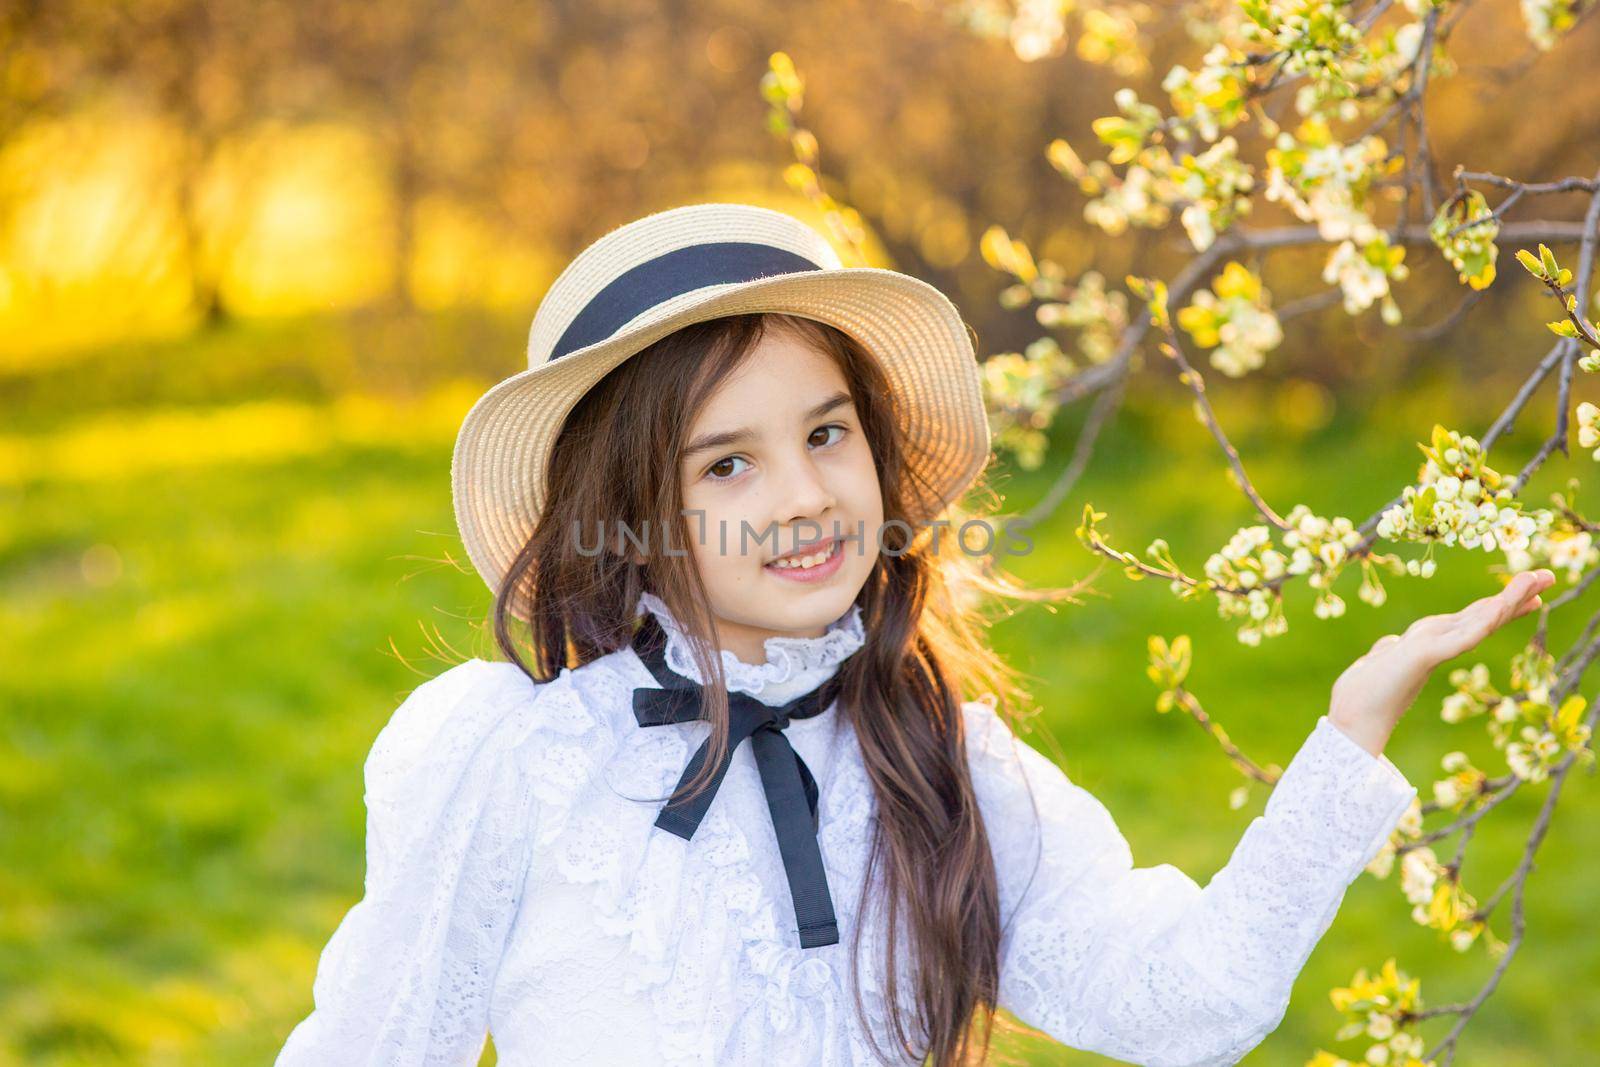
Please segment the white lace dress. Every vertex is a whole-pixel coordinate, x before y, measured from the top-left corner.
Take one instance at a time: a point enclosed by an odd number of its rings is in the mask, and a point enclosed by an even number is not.
[[[475,1064],[491,1030],[503,1065],[865,1065],[874,1063],[855,1014],[848,962],[874,804],[853,732],[836,707],[784,730],[820,785],[820,844],[839,925],[840,943],[801,950],[785,871],[749,744],[741,745],[698,832],[688,841],[652,826],[662,804],[629,799],[667,796],[710,727],[701,721],[640,728],[631,711],[632,689],[657,684],[634,651],[628,647],[537,685],[511,664],[470,659],[417,686],[378,736],[365,766],[368,817],[365,892],[324,947],[313,985],[314,1009],[290,1034],[277,1067]],[[1417,792],[1387,758],[1375,757],[1321,716],[1225,866],[1203,888],[1169,863],[1139,868],[1106,807],[1008,729],[986,703],[964,705],[972,773],[997,864],[1002,924],[1000,1005],[1068,1045],[1147,1065],[1232,1065],[1281,1021],[1295,978],[1353,882],[1387,838]],[[722,652],[730,687],[777,706],[821,683],[864,641],[857,607],[817,639],[769,638],[765,665],[747,665]],[[646,593],[639,604],[663,622],[671,669],[700,683],[685,636],[660,600]],[[887,1045],[874,922],[869,921],[861,984],[874,1030]]]

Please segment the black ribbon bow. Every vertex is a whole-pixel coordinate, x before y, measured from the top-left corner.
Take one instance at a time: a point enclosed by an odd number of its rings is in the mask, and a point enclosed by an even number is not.
[[[782,732],[791,720],[811,717],[825,712],[839,691],[838,673],[817,688],[782,706],[770,706],[745,693],[729,691],[729,740],[724,758],[716,768],[709,787],[696,797],[667,802],[654,825],[687,840],[691,839],[714,799],[738,746],[749,738],[761,779],[793,899],[802,949],[839,943],[839,935],[818,839],[818,788],[812,773]],[[633,640],[634,650],[662,688],[634,688],[632,695],[633,711],[641,728],[702,719],[703,687],[669,669],[665,660],[665,636],[657,619],[648,614]],[[680,789],[698,774],[707,760],[710,739],[700,745],[677,783]]]

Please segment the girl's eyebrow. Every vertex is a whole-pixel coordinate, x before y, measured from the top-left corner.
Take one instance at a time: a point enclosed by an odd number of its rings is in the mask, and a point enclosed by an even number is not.
[[[693,440],[683,454],[685,458],[752,439],[757,436],[756,431],[750,428],[743,428],[735,430],[715,432],[703,435]],[[830,396],[804,414],[803,419],[808,421],[822,416],[841,406],[852,403],[852,398],[849,393],[841,391]]]

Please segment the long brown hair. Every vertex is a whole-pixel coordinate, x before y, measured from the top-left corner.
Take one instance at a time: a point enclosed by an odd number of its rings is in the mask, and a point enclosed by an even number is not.
[[[1015,673],[987,646],[984,594],[1027,600],[1068,599],[1079,589],[1024,589],[993,565],[992,557],[963,551],[955,532],[978,512],[948,507],[941,536],[908,520],[931,495],[905,464],[895,399],[876,360],[854,337],[826,323],[790,315],[754,313],[701,321],[672,333],[620,364],[579,400],[552,446],[544,513],[496,596],[493,622],[496,644],[536,682],[621,648],[633,635],[638,595],[647,589],[663,599],[686,629],[701,639],[695,654],[707,692],[711,758],[685,794],[703,789],[728,742],[727,696],[707,593],[688,552],[582,551],[578,532],[624,525],[635,531],[672,531],[672,545],[688,545],[691,532],[682,506],[681,453],[697,410],[750,353],[768,328],[784,329],[833,358],[847,381],[880,477],[885,522],[878,561],[858,597],[867,641],[841,666],[839,708],[853,725],[876,800],[877,818],[856,915],[874,901],[885,906],[884,990],[894,1041],[903,1052],[942,1067],[987,1059],[997,999],[1001,921],[992,855],[968,768],[960,703],[982,697],[1014,721],[1025,696]],[[522,661],[509,616],[528,620],[532,664]],[[912,948],[913,975],[896,974],[896,945]],[[901,981],[909,981],[917,1019],[902,1018]],[[851,947],[851,968],[859,974],[862,919]],[[875,1051],[881,1050],[871,1025],[862,1026]],[[854,1002],[865,1018],[858,982]]]

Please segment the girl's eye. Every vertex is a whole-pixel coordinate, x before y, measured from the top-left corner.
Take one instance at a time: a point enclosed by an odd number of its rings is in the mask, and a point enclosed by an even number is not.
[[[847,428],[840,424],[830,424],[826,426],[819,427],[812,433],[813,439],[817,433],[824,433],[831,430],[838,430],[841,436],[845,432]],[[836,437],[833,441],[828,441],[822,442],[822,446],[838,442]]]
[[[711,475],[714,481],[728,480],[735,476],[736,472],[730,473],[718,473],[719,469],[723,468],[727,465],[739,462],[745,462],[742,457],[730,456],[717,461],[707,468],[707,473]]]
[[[710,465],[706,470],[707,475],[714,481],[730,481],[741,472],[727,469],[731,464],[748,462],[741,456],[727,456]],[[827,447],[838,443],[839,437],[815,443],[816,434],[838,431],[841,438],[848,428],[843,424],[828,424],[813,431],[810,437],[817,447]]]

